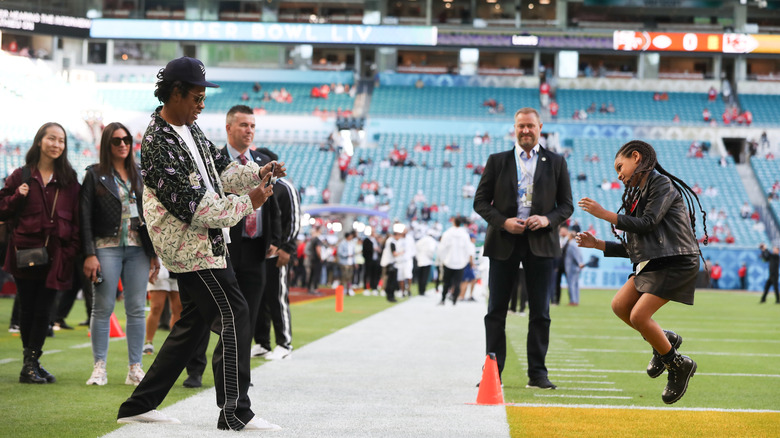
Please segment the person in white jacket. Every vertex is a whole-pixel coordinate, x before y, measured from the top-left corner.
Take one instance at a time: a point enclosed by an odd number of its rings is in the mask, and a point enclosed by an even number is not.
[[[473,250],[473,246],[470,239],[468,231],[462,226],[466,220],[462,217],[458,216],[453,219],[453,226],[444,232],[440,241],[438,251],[438,256],[444,268],[443,281],[443,287],[440,305],[444,305],[448,292],[452,292],[451,300],[454,306],[457,301],[458,296],[460,292],[460,286],[463,276],[464,269],[471,261]]]
[[[424,295],[430,278],[431,269],[438,245],[437,240],[432,237],[430,232],[426,232],[424,236],[416,242],[416,257],[418,269],[418,295]]]

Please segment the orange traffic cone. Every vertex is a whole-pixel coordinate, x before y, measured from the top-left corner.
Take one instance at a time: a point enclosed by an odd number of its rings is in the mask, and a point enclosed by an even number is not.
[[[110,319],[110,337],[113,338],[117,337],[119,338],[123,338],[126,336],[121,327],[115,314],[113,312]]]
[[[483,375],[480,384],[476,404],[481,405],[494,405],[503,404],[504,400],[500,380],[495,353],[489,353],[486,357],[485,364],[483,368]]]
[[[344,292],[344,288],[343,285],[339,285],[336,289],[335,296],[335,310],[338,314],[339,313],[343,312]]]

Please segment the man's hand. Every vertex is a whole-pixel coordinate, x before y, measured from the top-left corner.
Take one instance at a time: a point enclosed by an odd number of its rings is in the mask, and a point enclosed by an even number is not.
[[[276,263],[276,267],[280,268],[288,264],[290,260],[291,256],[290,254],[285,251],[281,249],[278,249],[277,253],[278,255],[278,259]]]
[[[525,230],[527,225],[527,221],[517,218],[507,218],[504,223],[504,229],[508,231],[509,233],[514,234],[522,234]]]
[[[152,257],[150,260],[149,283],[156,283],[160,269],[160,260],[156,257]]]
[[[255,210],[264,204],[273,194],[273,186],[270,185],[266,186],[269,181],[271,177],[271,173],[269,171],[258,186],[251,190],[248,194],[252,202],[253,209]]]
[[[549,220],[547,217],[539,215],[534,215],[525,220],[525,224],[527,228],[533,231],[545,228],[550,224]]]

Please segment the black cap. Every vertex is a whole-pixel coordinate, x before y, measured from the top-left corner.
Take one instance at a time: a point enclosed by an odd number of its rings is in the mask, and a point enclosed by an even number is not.
[[[180,81],[199,86],[217,88],[220,86],[205,80],[205,66],[200,60],[188,57],[182,57],[173,60],[168,63],[163,71],[163,79],[169,81]]]

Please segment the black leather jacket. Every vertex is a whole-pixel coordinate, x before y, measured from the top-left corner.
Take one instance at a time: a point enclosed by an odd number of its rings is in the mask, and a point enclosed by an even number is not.
[[[606,242],[604,254],[608,257],[628,257],[634,263],[670,256],[699,254],[699,247],[692,229],[687,209],[681,193],[672,186],[670,179],[654,170],[649,175],[634,212],[629,215],[624,214],[618,215],[616,228],[625,231],[626,247],[618,242]]]
[[[96,254],[95,239],[101,237],[113,237],[118,235],[122,214],[122,202],[119,197],[119,191],[114,178],[99,174],[99,169],[97,164],[87,167],[85,177],[81,188],[80,201],[80,224],[84,257]],[[136,195],[138,212],[140,221],[131,221],[131,228],[136,229],[143,223],[142,197],[140,193]],[[153,256],[152,246],[147,231],[138,231],[147,255]]]

